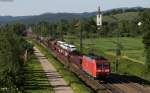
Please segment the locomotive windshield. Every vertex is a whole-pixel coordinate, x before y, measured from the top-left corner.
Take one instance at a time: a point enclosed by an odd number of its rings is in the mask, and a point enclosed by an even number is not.
[[[96,59],[97,67],[98,68],[109,68],[109,64],[107,60],[108,59],[106,59],[103,57],[99,57]]]
[[[105,66],[105,68],[109,67],[109,64],[97,64],[97,68],[104,68]]]
[[[102,68],[103,66],[103,64],[97,64],[97,68]]]

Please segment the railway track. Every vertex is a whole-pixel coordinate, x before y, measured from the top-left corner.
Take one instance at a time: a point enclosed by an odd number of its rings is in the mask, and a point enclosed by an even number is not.
[[[150,93],[150,90],[146,89],[144,86],[129,80],[126,78],[121,77],[117,76],[111,77],[112,80],[109,81],[113,82],[111,81],[117,81],[118,83],[123,85],[124,87],[124,91],[126,87],[126,92],[128,88],[129,91],[132,91],[136,93]]]
[[[118,76],[120,75],[116,76],[117,75],[113,76],[110,76],[107,80],[107,82],[105,81],[101,83],[100,81],[100,83],[111,91],[111,93],[150,93],[150,90],[139,84],[131,81],[125,78]]]
[[[100,80],[99,83],[100,83],[106,88],[109,90],[109,93],[124,93],[124,91],[119,88],[116,87],[111,84],[112,83],[104,82],[102,83]]]
[[[135,83],[124,78],[116,75],[111,75],[108,79],[104,81],[100,80],[95,80],[92,78],[86,75],[85,74],[78,66],[74,64],[70,64],[70,63],[67,58],[66,58],[60,54],[55,51],[52,50],[48,48],[43,44],[40,43],[41,45],[49,50],[53,56],[66,66],[68,66],[71,71],[73,72],[83,81],[90,87],[98,93],[150,93],[150,90],[148,89],[144,89],[146,88],[141,85],[137,83]]]

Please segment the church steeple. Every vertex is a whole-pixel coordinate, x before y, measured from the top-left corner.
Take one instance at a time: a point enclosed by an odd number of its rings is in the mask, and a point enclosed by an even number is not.
[[[100,8],[100,6],[98,6],[98,10],[97,17],[97,24],[99,30],[102,25],[102,14]]]

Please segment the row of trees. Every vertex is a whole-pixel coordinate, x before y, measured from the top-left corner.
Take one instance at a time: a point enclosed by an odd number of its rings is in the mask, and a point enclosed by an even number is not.
[[[139,21],[140,20],[120,20],[114,17],[113,17],[116,21],[109,22],[105,21],[104,20],[103,25],[101,29],[99,30],[98,31],[97,26],[95,20],[93,18],[87,19],[83,19],[82,22],[83,26],[84,24],[83,31],[83,35],[85,38],[96,37],[94,38],[101,37],[115,37],[117,34],[119,30],[120,32],[120,36],[123,37],[135,37],[140,36],[143,32],[138,28],[141,28],[137,25]],[[81,30],[77,29],[76,25],[82,25],[77,23],[79,23],[79,21],[78,20],[70,21],[72,22],[65,20],[61,20],[60,22],[56,23],[40,22],[37,24],[35,24],[31,25],[34,32],[39,35],[48,36],[52,36],[52,37],[56,36],[59,37],[57,36],[69,35],[78,36]]]
[[[0,28],[0,93],[21,93],[23,90],[24,77],[23,74],[24,56],[26,50],[27,51],[29,50],[31,45],[24,40],[22,36],[24,31],[26,27],[22,24],[16,23],[18,24],[2,26]]]
[[[146,56],[146,65],[149,71],[150,71],[150,12],[149,11],[145,11],[142,15],[141,13],[142,27],[143,32],[146,32],[144,33],[143,42],[145,46]]]

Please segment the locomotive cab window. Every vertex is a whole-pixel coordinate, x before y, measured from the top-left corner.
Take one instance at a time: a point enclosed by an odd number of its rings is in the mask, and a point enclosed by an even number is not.
[[[97,64],[97,68],[103,68],[103,64]]]

